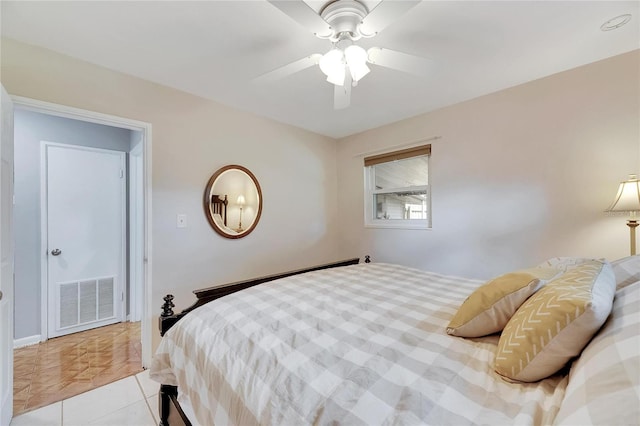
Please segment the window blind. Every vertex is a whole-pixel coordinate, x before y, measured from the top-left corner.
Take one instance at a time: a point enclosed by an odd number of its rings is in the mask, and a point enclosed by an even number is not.
[[[431,145],[429,144],[391,152],[367,157],[364,158],[364,166],[367,167],[383,163],[394,161],[425,155],[431,155]]]

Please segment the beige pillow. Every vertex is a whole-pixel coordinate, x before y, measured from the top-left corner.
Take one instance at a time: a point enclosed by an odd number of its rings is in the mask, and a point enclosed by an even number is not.
[[[521,304],[549,280],[558,275],[560,271],[554,268],[532,268],[505,274],[491,280],[474,291],[463,303],[449,324],[446,330],[448,334],[463,337],[478,337],[483,336],[501,331]]]
[[[548,284],[524,303],[506,325],[500,338],[495,360],[495,371],[506,379],[525,382],[537,381],[556,373],[572,358],[577,356],[610,315],[616,285],[613,271],[609,263],[595,260],[586,262],[568,271]]]

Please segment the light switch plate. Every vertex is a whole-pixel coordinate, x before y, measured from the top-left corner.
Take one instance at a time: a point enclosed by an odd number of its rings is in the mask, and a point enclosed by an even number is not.
[[[178,214],[177,217],[177,227],[180,228],[186,228],[187,226],[187,215],[185,214]]]

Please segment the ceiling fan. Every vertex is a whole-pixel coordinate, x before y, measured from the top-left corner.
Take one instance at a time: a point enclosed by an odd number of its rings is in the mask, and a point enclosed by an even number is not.
[[[321,70],[327,77],[327,81],[334,85],[334,109],[342,109],[348,107],[350,103],[351,90],[370,70],[367,64],[373,64],[417,75],[424,75],[429,65],[427,59],[380,47],[372,47],[366,51],[355,43],[362,38],[372,38],[404,13],[418,4],[420,0],[383,0],[370,12],[362,2],[355,0],[337,0],[330,2],[321,9],[319,14],[302,0],[267,0],[273,5],[294,20],[311,31],[316,37],[330,41],[333,47],[324,54],[315,53],[283,66],[258,77],[255,81],[270,81],[285,77],[318,64]]]

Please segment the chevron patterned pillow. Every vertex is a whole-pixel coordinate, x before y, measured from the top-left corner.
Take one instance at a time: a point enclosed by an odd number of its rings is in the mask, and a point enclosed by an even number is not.
[[[606,320],[611,311],[616,285],[615,278],[611,265],[605,261],[592,260],[577,266],[550,282],[545,287],[523,303],[505,327],[499,341],[495,362],[495,371],[508,380],[524,382],[534,382],[554,374],[581,351]]]
[[[524,301],[541,288],[545,283],[558,275],[561,271],[554,268],[532,268],[508,273],[495,278],[475,290],[462,304],[450,322],[446,330],[447,334],[463,337],[478,337],[496,333],[502,330],[509,320]]]

